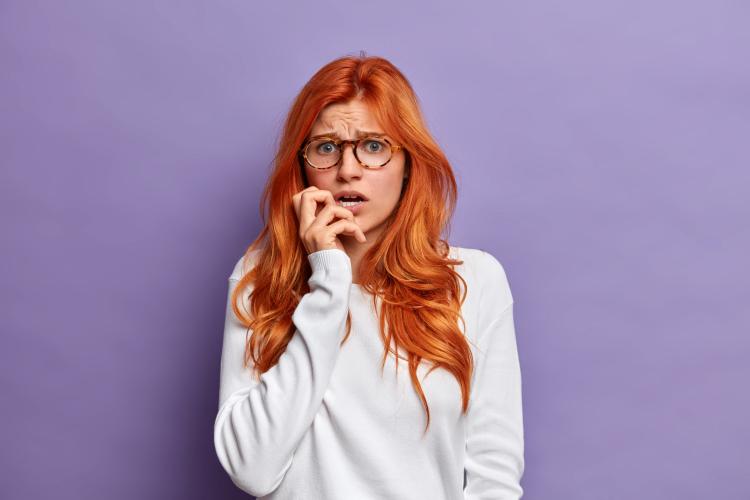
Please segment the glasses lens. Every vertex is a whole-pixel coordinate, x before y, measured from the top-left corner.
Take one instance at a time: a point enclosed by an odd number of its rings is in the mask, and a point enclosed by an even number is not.
[[[306,149],[306,156],[309,163],[316,168],[327,168],[332,166],[338,161],[340,154],[340,150],[332,140],[328,139],[318,139],[309,143]]]
[[[381,138],[375,137],[369,137],[361,140],[358,145],[357,154],[360,161],[371,168],[377,168],[388,162],[391,156],[391,149],[389,144]],[[339,160],[341,152],[340,148],[330,139],[323,138],[312,141],[306,148],[306,156],[309,163],[316,168],[328,168],[336,164]]]
[[[380,138],[374,137],[364,139],[358,144],[357,155],[361,161],[371,168],[376,168],[386,163],[391,158],[391,149],[389,144]]]

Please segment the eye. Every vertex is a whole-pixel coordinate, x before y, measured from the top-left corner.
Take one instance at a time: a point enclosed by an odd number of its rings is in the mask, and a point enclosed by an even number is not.
[[[334,142],[330,141],[326,141],[321,143],[316,146],[316,152],[323,154],[330,154],[336,151],[336,146]]]
[[[379,140],[373,139],[369,139],[365,141],[365,149],[367,152],[376,153],[381,152],[385,148],[385,144]]]

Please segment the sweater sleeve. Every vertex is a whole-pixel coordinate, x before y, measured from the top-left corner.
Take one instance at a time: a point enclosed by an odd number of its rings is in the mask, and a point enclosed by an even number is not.
[[[309,280],[310,292],[302,297],[292,316],[295,332],[277,363],[256,381],[252,373],[252,366],[242,367],[247,329],[241,325],[231,307],[230,297],[239,277],[234,274],[230,278],[221,358],[219,408],[214,425],[214,444],[218,459],[236,486],[254,496],[266,495],[276,489],[291,465],[296,448],[311,424],[321,404],[339,354],[339,345],[344,336],[352,276],[350,258],[341,249],[327,249],[308,254],[312,272]]]
[[[513,316],[513,300],[504,270],[498,261],[490,254],[484,253],[486,265],[482,273],[490,279],[482,291],[480,328],[477,341],[476,367],[472,381],[474,385],[467,418],[466,459],[465,465],[466,481],[464,496],[467,500],[491,499],[496,500],[520,499],[523,493],[520,482],[524,469],[524,443],[522,409],[521,376]]]

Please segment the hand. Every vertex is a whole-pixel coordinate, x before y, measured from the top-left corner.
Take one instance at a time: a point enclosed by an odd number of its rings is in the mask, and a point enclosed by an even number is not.
[[[299,223],[299,234],[308,254],[321,250],[337,248],[345,250],[338,236],[340,234],[354,235],[360,242],[367,242],[366,238],[362,230],[354,220],[354,214],[345,208],[336,204],[331,191],[321,190],[314,186],[310,186],[294,195],[293,200],[294,207]],[[325,203],[323,209],[316,214],[318,203]],[[340,219],[331,224],[332,220],[337,217]]]

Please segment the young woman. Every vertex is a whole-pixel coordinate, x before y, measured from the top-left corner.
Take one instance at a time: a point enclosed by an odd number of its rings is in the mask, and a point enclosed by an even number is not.
[[[302,89],[289,112],[272,172],[260,203],[265,228],[236,264],[230,276],[221,364],[219,407],[214,430],[215,449],[221,464],[238,488],[263,499],[365,500],[370,499],[519,499],[523,493],[520,483],[524,468],[521,378],[513,318],[513,299],[503,266],[489,252],[450,245],[440,237],[455,207],[457,188],[449,162],[427,130],[413,89],[400,71],[384,58],[360,56],[339,58],[321,68]]]

